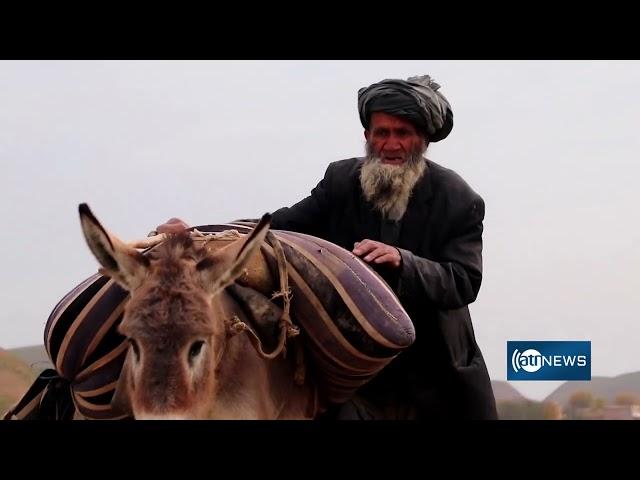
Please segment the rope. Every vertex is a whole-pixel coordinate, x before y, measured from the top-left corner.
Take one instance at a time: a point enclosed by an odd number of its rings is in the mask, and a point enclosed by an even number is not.
[[[231,334],[246,332],[249,334],[249,338],[257,352],[262,358],[273,359],[282,353],[284,359],[286,358],[287,350],[286,340],[299,335],[301,329],[293,324],[290,314],[291,300],[292,293],[289,284],[288,268],[285,254],[279,239],[271,232],[267,232],[266,239],[273,248],[277,261],[280,289],[271,296],[271,300],[279,297],[283,297],[283,308],[279,323],[280,329],[278,343],[272,352],[268,353],[264,351],[261,340],[252,328],[236,316],[232,317],[228,322],[228,327]],[[295,367],[294,380],[296,384],[300,385],[304,384],[306,374],[303,350],[302,344],[295,344]]]

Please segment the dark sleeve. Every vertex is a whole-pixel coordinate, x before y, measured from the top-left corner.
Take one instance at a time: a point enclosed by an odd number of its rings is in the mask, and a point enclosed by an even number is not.
[[[309,196],[290,207],[285,207],[279,209],[272,213],[271,229],[288,230],[312,235],[321,237],[326,230],[331,208],[332,199],[329,191],[332,184],[332,170],[331,165],[327,169],[324,177],[312,190]]]
[[[425,298],[440,309],[455,309],[470,304],[476,299],[482,281],[482,242],[483,222],[485,209],[483,199],[476,197],[463,208],[458,221],[442,248],[437,261],[417,256],[405,249],[398,248],[402,258],[402,264],[398,287],[398,294],[401,301],[414,301]]]

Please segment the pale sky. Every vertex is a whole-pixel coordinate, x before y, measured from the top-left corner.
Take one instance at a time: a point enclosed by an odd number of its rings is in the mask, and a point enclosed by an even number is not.
[[[636,210],[640,202],[638,153],[640,149],[640,61],[425,61],[0,61],[0,207],[2,226],[0,348],[41,344],[45,320],[59,299],[98,268],[81,234],[76,206],[86,201],[106,227],[125,240],[142,237],[169,217],[179,216],[194,226],[256,216],[299,201],[316,185],[331,161],[362,155],[365,144],[357,110],[357,89],[380,80],[428,74],[438,82],[455,111],[452,135],[429,148],[427,157],[458,172],[485,200],[484,279],[477,301],[470,306],[475,332],[493,379],[506,379],[506,341],[511,340],[592,340],[592,374],[610,376],[640,370],[640,358],[635,354],[640,338],[639,306],[640,224]],[[515,387],[530,398],[541,399],[561,382],[512,382]]]

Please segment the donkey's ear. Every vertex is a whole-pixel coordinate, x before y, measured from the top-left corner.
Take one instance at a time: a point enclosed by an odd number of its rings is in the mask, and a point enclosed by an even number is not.
[[[79,204],[80,221],[85,238],[90,249],[102,267],[99,272],[110,277],[127,290],[133,290],[141,284],[147,273],[149,265],[149,260],[137,250],[127,245],[116,237],[105,230],[93,214],[87,204]]]
[[[223,249],[216,252],[198,263],[197,270],[201,272],[204,283],[209,291],[214,294],[225,288],[242,275],[244,270],[254,254],[258,253],[263,242],[269,230],[271,215],[266,213],[250,234],[244,238],[236,241]]]

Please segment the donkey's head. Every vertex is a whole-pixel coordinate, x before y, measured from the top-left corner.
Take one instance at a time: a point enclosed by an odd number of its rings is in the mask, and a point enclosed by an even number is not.
[[[268,231],[271,216],[265,215],[252,233],[213,253],[208,253],[201,242],[194,242],[188,232],[171,236],[162,244],[144,255],[106,231],[100,224],[86,204],[81,204],[79,209],[82,228],[89,247],[102,266],[100,272],[111,277],[131,294],[119,331],[129,339],[130,345],[113,401],[114,405],[133,414],[134,418],[205,418],[215,402],[217,368],[225,350],[227,338],[224,316],[219,294],[242,274],[249,260],[259,249]]]

